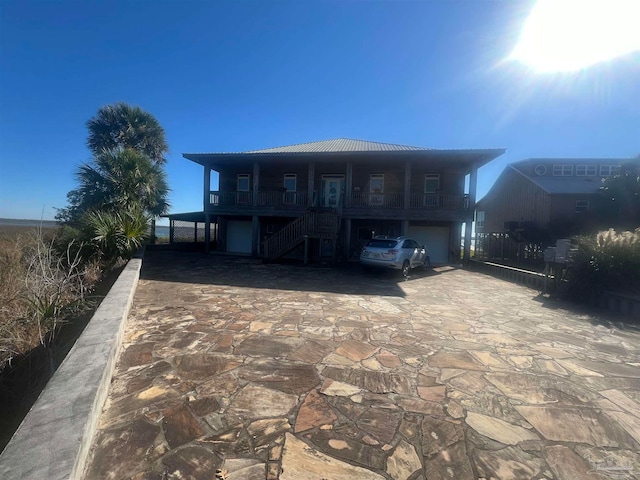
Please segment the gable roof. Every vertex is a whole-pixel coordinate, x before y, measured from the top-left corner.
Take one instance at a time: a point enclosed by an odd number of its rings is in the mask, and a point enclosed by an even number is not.
[[[552,194],[593,194],[597,193],[602,185],[601,178],[597,177],[529,177],[529,179],[547,193]]]
[[[518,173],[549,195],[582,195],[598,193],[602,184],[600,176],[582,177],[584,176],[539,176],[530,174],[532,165],[543,164],[550,167],[555,164],[590,165],[620,165],[629,160],[625,158],[532,158],[507,164],[489,190],[476,204],[483,205],[502,181],[502,177],[511,170]]]
[[[404,151],[418,151],[433,150],[428,148],[386,143],[344,138],[326,140],[264,149],[248,151],[242,153],[321,153],[354,152],[381,152]]]
[[[533,158],[513,163],[508,166],[524,176],[547,193],[552,194],[593,194],[597,193],[602,185],[602,177],[598,176],[553,176],[545,175],[541,176],[531,175],[530,170],[522,167],[529,167],[533,165],[543,164],[547,166],[556,164],[573,165],[621,165],[625,159],[613,158]]]

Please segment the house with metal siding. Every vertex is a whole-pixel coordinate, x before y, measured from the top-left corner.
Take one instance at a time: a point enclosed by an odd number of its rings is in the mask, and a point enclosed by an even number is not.
[[[433,263],[447,263],[459,259],[461,226],[473,219],[478,168],[504,153],[504,149],[443,150],[349,139],[337,139],[288,146],[233,153],[184,153],[183,157],[203,166],[203,218],[206,224],[205,231],[209,235],[211,222],[216,224],[215,248],[220,251],[250,254],[270,259],[292,254],[317,259],[356,259],[364,243],[374,235],[410,235],[427,245]],[[215,192],[210,189],[212,171],[218,172],[219,188]],[[468,258],[471,231],[467,228],[465,251]],[[465,176],[470,178],[469,191],[465,192]]]
[[[518,241],[535,242],[541,231],[546,231],[552,238],[569,233],[577,234],[589,215],[594,212],[600,199],[600,190],[603,178],[619,173],[622,163],[627,159],[602,158],[580,159],[554,158],[533,158],[509,164],[498,178],[489,192],[477,204],[475,231],[477,235],[498,234],[509,234]],[[554,237],[554,225],[562,226]]]

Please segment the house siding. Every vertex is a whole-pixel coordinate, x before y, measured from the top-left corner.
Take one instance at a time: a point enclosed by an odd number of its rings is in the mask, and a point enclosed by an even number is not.
[[[590,208],[593,208],[594,204],[594,200],[593,195],[563,195],[561,196],[554,196],[551,201],[552,211],[551,221],[574,220],[582,215],[577,213],[576,212],[576,202],[581,200],[590,202]]]
[[[494,187],[487,196],[478,202],[477,211],[485,211],[485,219],[483,228],[476,226],[476,232],[481,233],[504,232],[504,222],[533,222],[542,228],[550,221],[551,203],[551,197],[545,192],[522,175],[511,168],[507,168],[496,182]]]
[[[385,166],[379,163],[366,164],[354,163],[352,169],[352,190],[366,193],[370,192],[370,179],[372,174],[384,174],[384,193],[404,193],[405,181],[405,163],[399,163],[393,167]],[[424,194],[424,180],[426,174],[440,174],[440,187],[438,191],[452,195],[464,195],[464,171],[456,169],[431,168],[415,163],[411,168],[410,194]],[[283,188],[284,174],[297,174],[297,191],[304,191],[309,190],[308,180],[309,164],[270,164],[260,164],[259,185],[260,191],[277,191]],[[236,168],[219,169],[219,192],[235,192],[237,188],[237,174],[250,174],[252,178],[251,185],[253,185],[253,166],[240,166]],[[347,161],[339,162],[325,162],[315,165],[313,190],[319,191],[323,175],[347,175]]]

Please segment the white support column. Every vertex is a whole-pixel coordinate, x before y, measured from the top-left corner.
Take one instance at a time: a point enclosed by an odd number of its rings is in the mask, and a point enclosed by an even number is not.
[[[478,169],[477,162],[474,162],[470,173],[469,186],[469,204],[466,216],[465,228],[464,247],[463,260],[465,266],[469,264],[472,232],[472,224],[475,212],[476,202],[477,180],[477,171]]]

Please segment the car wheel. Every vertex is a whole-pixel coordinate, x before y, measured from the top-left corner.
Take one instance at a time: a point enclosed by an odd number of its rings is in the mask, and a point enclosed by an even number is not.
[[[425,271],[429,270],[431,267],[430,261],[430,257],[427,256],[425,259],[423,266]]]
[[[402,274],[405,278],[409,276],[410,270],[410,264],[408,260],[405,260],[402,266]]]

